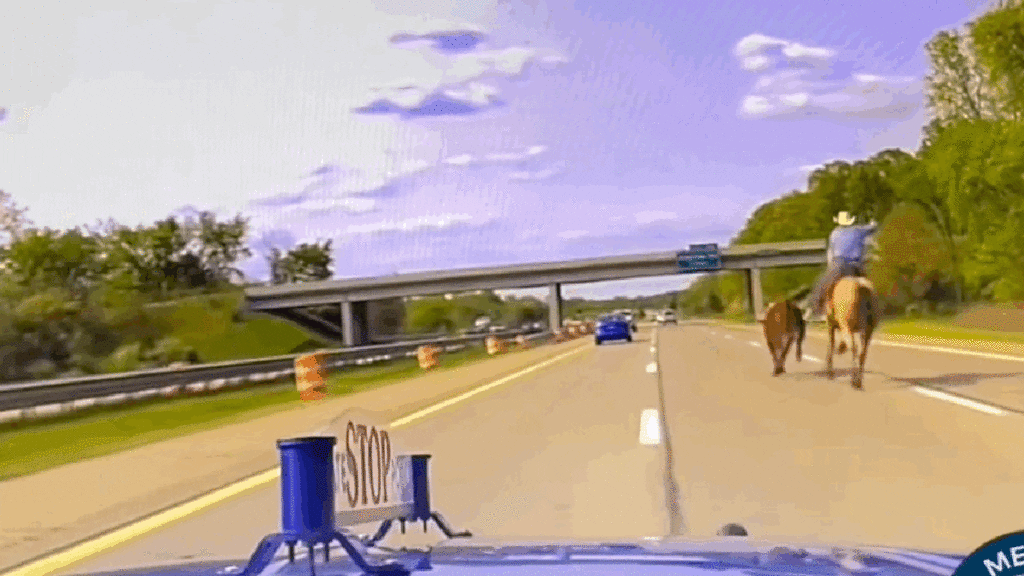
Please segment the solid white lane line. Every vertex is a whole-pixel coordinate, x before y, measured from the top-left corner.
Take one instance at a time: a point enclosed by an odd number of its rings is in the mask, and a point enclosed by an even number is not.
[[[1011,355],[969,350],[961,350],[936,346],[922,345],[888,341],[889,340],[879,340],[876,342],[880,345],[912,349],[925,351],[940,352],[1000,360],[1006,360],[1020,362],[1024,362],[1024,357]]]
[[[1006,415],[1005,411],[996,407],[972,400],[929,388],[919,386],[915,386],[914,390],[923,395],[942,400],[968,408],[991,415]]]
[[[874,346],[877,345],[911,349],[924,351],[945,353],[999,360],[1003,360],[1019,362],[1024,362],[1024,356],[1020,356],[980,351],[949,348],[948,347],[916,344],[899,342],[878,338],[877,340],[873,338],[870,345]],[[757,329],[753,327],[737,327],[736,329],[752,331]],[[827,338],[827,332],[826,334],[812,334],[816,337]],[[729,335],[724,336],[731,339]]]

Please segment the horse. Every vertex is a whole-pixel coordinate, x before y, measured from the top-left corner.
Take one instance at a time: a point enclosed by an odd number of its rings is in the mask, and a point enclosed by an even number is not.
[[[768,348],[772,356],[774,364],[773,376],[777,376],[785,371],[785,362],[792,344],[796,342],[796,361],[802,361],[802,344],[806,334],[806,327],[801,310],[789,299],[770,305],[765,314],[764,318],[758,321],[762,324]]]
[[[880,319],[878,298],[873,285],[868,279],[857,276],[848,276],[840,279],[834,286],[826,303],[826,315],[829,331],[829,345],[826,363],[826,372],[829,379],[834,379],[833,362],[833,351],[838,354],[844,353],[849,342],[853,364],[851,383],[855,389],[863,389],[862,379],[867,350],[872,335]],[[836,350],[835,346],[835,334],[837,329],[841,331],[842,340]],[[855,333],[860,338],[859,349],[857,341],[854,337]]]

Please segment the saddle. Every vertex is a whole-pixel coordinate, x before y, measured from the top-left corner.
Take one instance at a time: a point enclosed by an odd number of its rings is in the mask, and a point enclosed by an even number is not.
[[[863,269],[858,267],[852,271],[841,275],[833,279],[825,288],[822,292],[821,309],[827,311],[831,302],[834,290],[839,281],[845,278],[861,278],[865,277]]]

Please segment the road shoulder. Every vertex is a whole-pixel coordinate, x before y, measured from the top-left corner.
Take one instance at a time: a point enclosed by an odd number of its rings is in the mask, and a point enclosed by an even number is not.
[[[140,447],[134,450],[83,461],[0,482],[3,524],[0,528],[0,571],[125,525],[274,467],[279,459],[273,444],[277,439],[306,434],[321,427],[348,408],[355,407],[393,417],[411,412],[589,343],[584,339],[521,351],[453,369],[427,373],[412,379],[252,420]]]

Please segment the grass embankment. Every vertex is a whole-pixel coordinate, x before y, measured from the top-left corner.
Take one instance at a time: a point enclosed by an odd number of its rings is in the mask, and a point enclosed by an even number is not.
[[[133,403],[79,410],[60,417],[11,423],[0,426],[0,442],[2,457],[0,480],[27,475],[65,464],[106,455],[291,409],[301,405],[293,379],[279,382],[250,385],[249,389],[220,391],[197,396],[168,399],[150,399]],[[400,359],[380,365],[348,368],[329,377],[327,382],[329,394],[335,397],[388,385],[423,373],[415,359]],[[483,349],[475,347],[443,356],[440,370],[449,370],[488,357]]]
[[[194,348],[203,362],[215,362],[298,353],[326,347],[325,343],[310,337],[306,332],[287,322],[262,315],[243,316],[237,323],[234,315],[241,305],[244,297],[240,294],[229,293],[184,299],[165,304],[150,305],[149,311],[157,322],[164,327],[165,335],[179,339],[185,345]]]

